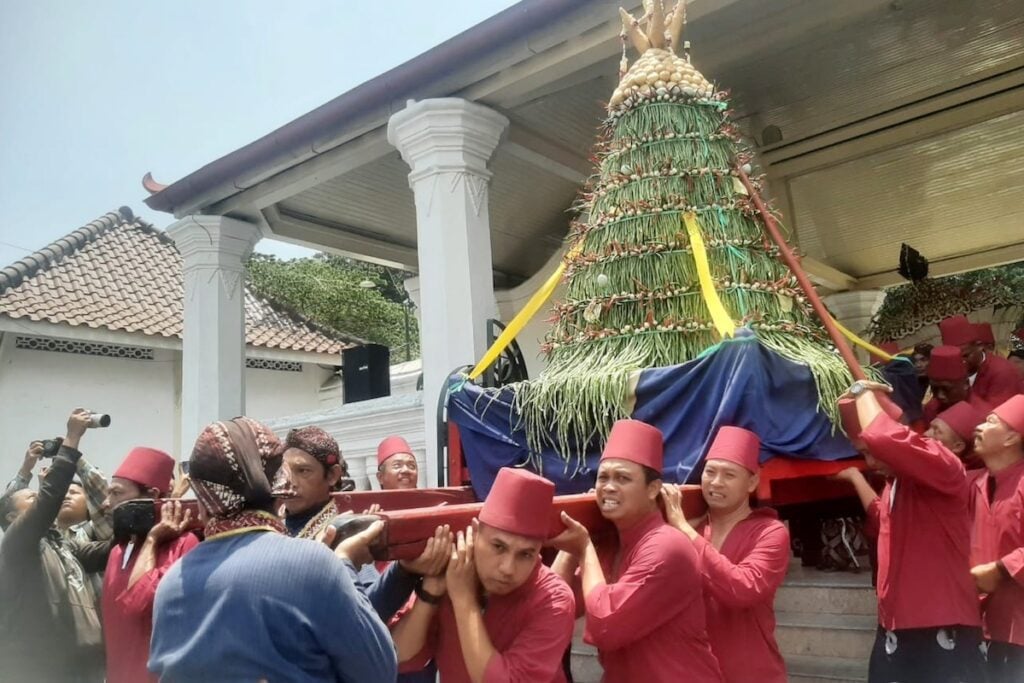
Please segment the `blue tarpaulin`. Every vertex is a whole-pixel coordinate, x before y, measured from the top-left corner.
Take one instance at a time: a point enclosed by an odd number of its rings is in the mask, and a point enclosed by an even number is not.
[[[737,425],[758,433],[762,443],[761,461],[780,454],[798,458],[833,460],[856,455],[850,443],[840,432],[832,433],[832,425],[826,415],[818,411],[818,396],[810,369],[785,359],[760,344],[749,332],[740,330],[736,339],[725,341],[700,358],[681,365],[642,371],[637,385],[634,418],[657,426],[665,436],[665,480],[677,483],[694,482],[699,475],[697,467],[720,425]],[[449,419],[457,423],[476,495],[482,500],[487,494],[500,467],[529,464],[554,483],[559,494],[581,493],[593,487],[600,445],[592,443],[581,466],[575,457],[566,459],[550,448],[532,458],[513,406],[512,391],[490,392],[467,382],[449,396]]]

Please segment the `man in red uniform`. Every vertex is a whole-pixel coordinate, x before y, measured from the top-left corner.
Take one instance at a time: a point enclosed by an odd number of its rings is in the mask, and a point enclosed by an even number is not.
[[[917,434],[885,413],[876,393],[888,392],[886,385],[860,381],[851,386],[848,399],[840,403],[847,435],[862,441],[872,458],[883,463],[891,476],[880,497],[866,496],[857,485],[870,521],[878,530],[878,629],[869,667],[869,683],[968,683],[985,680],[980,647],[982,640],[977,602],[969,573],[969,488],[964,467],[956,455],[938,441]],[[860,472],[846,470],[841,476],[854,483]]]
[[[967,401],[960,401],[940,413],[931,423],[924,436],[938,441],[960,458],[968,469],[978,469],[984,466],[973,450],[974,438],[976,427],[986,419],[986,413],[975,404]]]
[[[929,381],[933,397],[924,407],[923,416],[925,423],[930,425],[937,415],[958,402],[965,401],[969,402],[986,415],[992,407],[974,392],[970,384],[967,367],[959,348],[952,346],[939,346],[932,349],[928,370]]]
[[[993,353],[986,353],[980,341],[977,328],[962,315],[945,319],[939,325],[944,345],[956,346],[960,349],[966,365],[973,394],[993,406],[1001,404],[1016,394],[1024,392],[1024,384],[1009,361]]]
[[[575,606],[570,586],[540,562],[540,552],[550,530],[554,484],[522,469],[501,468],[475,524],[459,534],[444,577],[425,577],[412,608],[404,613],[391,628],[402,671],[421,668],[432,656],[444,683],[565,683],[561,659],[572,638]]]
[[[102,595],[102,612],[108,683],[137,683],[145,681],[157,682],[158,678],[147,671],[155,594],[161,579],[175,562],[199,543],[192,533],[183,533],[190,520],[190,510],[183,515],[179,504],[162,507],[160,520],[143,539],[132,539],[115,545],[110,554],[104,576]],[[175,464],[172,456],[156,449],[137,447],[131,450],[112,478],[104,508],[110,510],[125,501],[137,498],[163,498],[169,493]]]
[[[700,561],[694,544],[665,522],[657,505],[662,486],[663,436],[656,427],[634,420],[620,420],[615,423],[601,457],[596,486],[596,497],[603,516],[616,526],[618,541],[617,552],[598,553],[585,528],[563,512],[562,518],[568,529],[551,542],[562,551],[553,566],[562,577],[572,577],[578,567],[586,620],[585,640],[598,648],[605,683],[634,683],[719,682],[724,681],[708,637],[701,583]]]
[[[400,436],[389,436],[380,443],[377,450],[377,478],[382,490],[409,489],[414,489],[418,487],[418,464],[410,446],[405,439]]]
[[[975,325],[976,329],[976,335],[979,344],[985,353],[994,353],[996,341],[993,328],[990,323],[979,323]]]
[[[701,559],[707,623],[712,649],[720,664],[725,680],[729,683],[787,683],[785,664],[775,639],[774,597],[786,574],[790,556],[790,535],[774,510],[766,508],[751,509],[750,500],[758,485],[760,442],[756,434],[738,427],[724,426],[718,432],[708,452],[701,480],[702,493],[708,508],[707,522],[695,528],[685,519],[678,487],[665,483],[662,491],[668,521],[692,540]]]
[[[997,407],[976,430],[975,451],[985,464],[985,471],[972,483],[973,530],[971,548],[972,573],[979,592],[983,594],[983,613],[986,636],[990,641],[987,655],[990,681],[994,683],[1018,683],[1024,679],[1024,440],[1024,396],[1017,395]]]

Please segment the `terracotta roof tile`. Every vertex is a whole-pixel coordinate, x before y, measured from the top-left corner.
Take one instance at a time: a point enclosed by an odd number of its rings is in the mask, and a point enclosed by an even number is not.
[[[161,231],[133,215],[130,209],[123,207],[118,211],[109,213],[0,271],[0,313],[12,317],[171,337],[181,337],[183,288],[180,256],[172,240]],[[247,344],[277,349],[337,354],[344,348],[363,342],[359,339],[323,328],[278,303],[256,295],[246,288],[244,300]]]

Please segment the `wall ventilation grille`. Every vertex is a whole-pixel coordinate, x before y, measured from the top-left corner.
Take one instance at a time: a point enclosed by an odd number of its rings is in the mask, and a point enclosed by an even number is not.
[[[113,344],[64,340],[42,337],[17,336],[15,345],[17,349],[31,350],[128,359],[137,360],[154,360],[153,350],[141,347]]]
[[[292,372],[302,372],[302,364],[298,362],[261,359],[250,359],[246,359],[246,367],[252,369]]]

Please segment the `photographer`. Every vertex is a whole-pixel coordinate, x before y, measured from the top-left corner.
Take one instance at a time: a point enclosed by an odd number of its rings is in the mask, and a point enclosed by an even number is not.
[[[83,456],[76,462],[76,475],[60,508],[56,521],[57,530],[68,540],[85,543],[108,540],[112,535],[112,526],[110,514],[102,505],[107,494],[108,482],[101,470],[93,465]],[[29,487],[36,466],[41,458],[54,456],[61,440],[54,440],[52,454],[44,454],[44,441],[32,441],[25,454],[22,465],[15,477],[7,484],[6,494]],[[87,574],[97,598],[101,595],[103,575],[102,571]],[[45,477],[47,470],[44,466],[39,476],[41,480]]]
[[[111,515],[102,507],[107,494],[108,482],[101,470],[93,465],[83,456],[76,462],[76,473],[56,520],[58,529],[69,539],[85,542],[108,540],[112,535]],[[25,454],[21,468],[5,488],[5,495],[29,487],[35,466],[44,455],[44,442],[37,440],[32,442]],[[40,480],[46,475],[45,467],[40,475]]]
[[[100,622],[93,589],[85,577],[86,572],[102,570],[110,550],[110,542],[82,543],[65,539],[53,526],[67,493],[81,455],[78,448],[81,437],[93,421],[89,411],[77,408],[69,417],[66,436],[37,492],[21,489],[6,493],[0,499],[0,524],[5,532],[0,543],[0,681],[101,681],[103,677],[103,655]]]

